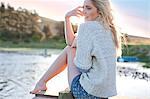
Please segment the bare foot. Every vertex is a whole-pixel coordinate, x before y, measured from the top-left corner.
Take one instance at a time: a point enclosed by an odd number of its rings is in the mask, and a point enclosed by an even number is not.
[[[35,90],[33,90],[29,93],[34,94],[36,94],[40,92],[41,91],[46,91],[47,90],[46,83],[43,81],[39,81],[36,85],[34,89]]]

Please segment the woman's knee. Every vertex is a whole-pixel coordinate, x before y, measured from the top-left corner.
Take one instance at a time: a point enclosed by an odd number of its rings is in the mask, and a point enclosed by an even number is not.
[[[77,49],[70,46],[66,46],[65,48],[68,53],[73,52],[75,52],[75,49]]]
[[[71,47],[72,46],[68,46],[68,45],[63,49],[69,50]]]
[[[67,52],[70,48],[71,47],[67,45],[64,49],[64,51],[66,51]]]

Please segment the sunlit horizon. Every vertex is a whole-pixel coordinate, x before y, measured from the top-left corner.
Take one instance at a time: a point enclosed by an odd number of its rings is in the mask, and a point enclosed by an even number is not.
[[[132,35],[146,37],[150,38],[150,23],[147,22],[150,22],[150,14],[146,14],[149,12],[147,12],[149,7],[148,6],[148,0],[144,0],[140,2],[140,0],[132,0],[134,1],[126,0],[110,0],[112,1],[111,3],[113,7],[114,13],[114,17],[118,27],[120,28],[122,32]],[[35,10],[40,16],[52,19],[58,21],[64,21],[65,17],[65,14],[69,11],[75,8],[75,7],[83,5],[83,1],[85,0],[46,0],[2,0],[0,1],[5,3],[6,6],[9,2],[10,6],[15,7],[15,9],[19,8],[20,7],[27,9],[30,11],[34,11]],[[78,19],[74,17],[73,16],[72,21],[74,24],[78,24],[83,21],[83,19],[81,20]],[[138,8],[141,7],[141,9]],[[140,4],[141,3],[143,4]]]

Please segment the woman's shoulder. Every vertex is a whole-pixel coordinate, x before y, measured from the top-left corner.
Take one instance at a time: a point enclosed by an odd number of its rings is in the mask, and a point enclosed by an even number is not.
[[[106,28],[104,26],[102,22],[94,21],[87,21],[85,22],[81,24],[80,24],[78,32],[79,35],[84,35],[85,36],[86,35],[91,38],[101,38],[105,37],[110,36],[111,32],[111,31],[106,30]]]
[[[81,28],[85,28],[89,30],[93,30],[91,31],[96,30],[103,29],[103,26],[101,22],[95,21],[87,21],[81,24],[80,25]]]

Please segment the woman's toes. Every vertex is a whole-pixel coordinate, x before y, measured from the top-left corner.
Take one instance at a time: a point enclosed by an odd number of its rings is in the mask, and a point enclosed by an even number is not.
[[[36,94],[40,91],[37,89],[30,92],[32,94]]]

